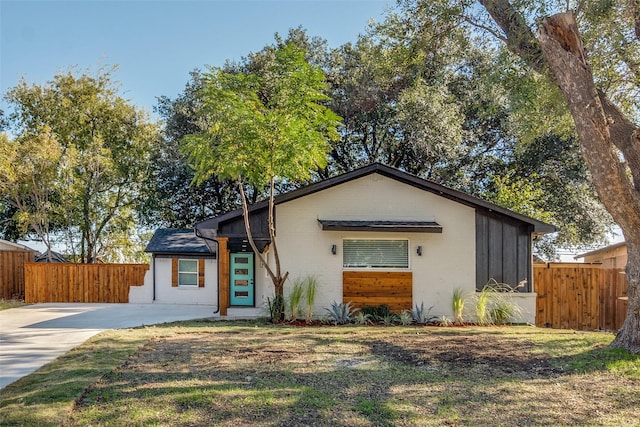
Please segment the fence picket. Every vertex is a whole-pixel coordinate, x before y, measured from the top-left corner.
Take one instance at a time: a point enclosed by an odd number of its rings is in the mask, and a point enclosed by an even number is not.
[[[605,269],[599,264],[548,263],[534,265],[535,288],[537,293],[536,314],[536,326],[556,328],[590,330],[599,329],[615,330],[621,327],[625,319],[628,303],[618,297],[625,296],[627,287],[626,278],[619,269]]]
[[[149,268],[149,264],[81,264],[59,263],[37,263],[29,262],[24,265],[25,289],[25,301],[31,303],[49,302],[112,303],[128,303],[129,286],[143,286],[145,273]]]

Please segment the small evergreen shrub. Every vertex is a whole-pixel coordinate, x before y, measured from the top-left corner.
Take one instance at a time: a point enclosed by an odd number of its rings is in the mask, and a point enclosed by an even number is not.
[[[426,311],[422,302],[419,308],[416,303],[415,309],[411,312],[414,323],[415,322],[418,324],[425,325],[434,322],[437,318],[437,316],[430,315],[430,312],[434,306],[430,306]]]
[[[330,321],[336,325],[343,325],[352,322],[355,309],[352,308],[350,302],[344,303],[338,303],[334,301],[329,308],[324,308],[328,313],[328,317]]]

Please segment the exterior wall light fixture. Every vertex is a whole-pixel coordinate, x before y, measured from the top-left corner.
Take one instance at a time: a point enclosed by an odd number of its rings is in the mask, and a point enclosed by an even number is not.
[[[417,246],[417,251],[416,251],[418,256],[422,256],[422,246]]]
[[[336,255],[337,251],[337,247],[334,243],[331,247],[331,253],[334,255]]]

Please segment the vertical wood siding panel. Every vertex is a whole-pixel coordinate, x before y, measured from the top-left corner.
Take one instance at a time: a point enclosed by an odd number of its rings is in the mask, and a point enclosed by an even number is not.
[[[517,227],[512,224],[503,222],[502,227],[502,282],[514,288],[517,286],[518,282],[517,267],[517,252],[518,234]]]
[[[489,278],[488,241],[488,222],[487,217],[476,211],[476,290],[480,291],[486,285]]]
[[[228,238],[218,238],[218,261],[219,269],[218,273],[219,287],[219,308],[221,316],[226,316],[230,301],[230,252],[228,248]]]
[[[179,260],[176,258],[172,258],[172,273],[171,271],[172,277],[172,287],[177,287],[179,282],[178,276]]]
[[[489,260],[489,277],[494,279],[499,283],[504,283],[503,274],[503,255],[502,244],[503,240],[502,235],[502,223],[498,220],[494,218],[489,218],[489,232],[488,236],[489,242],[488,252]]]
[[[203,259],[199,259],[198,262],[198,286],[202,288],[203,287],[205,286],[205,260]]]
[[[520,292],[534,292],[535,281],[533,280],[532,271],[531,235],[530,230],[528,226],[522,226],[518,228],[517,247],[517,279],[518,283],[523,280],[527,281],[525,286],[519,289]]]

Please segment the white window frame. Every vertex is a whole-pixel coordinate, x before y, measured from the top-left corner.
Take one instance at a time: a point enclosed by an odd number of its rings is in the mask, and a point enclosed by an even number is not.
[[[187,287],[191,288],[194,287],[198,287],[199,261],[198,259],[178,259],[178,287]],[[195,271],[182,271],[181,266],[182,262],[195,262],[196,267]],[[182,283],[182,279],[183,275],[195,276],[195,283]]]
[[[409,239],[405,238],[343,238],[342,245],[342,264],[344,270],[377,270],[406,271],[411,269],[411,258],[410,253],[411,243]],[[406,256],[407,262],[406,266],[373,266],[369,265],[365,266],[349,266],[345,265],[345,241],[401,241],[406,242]]]

